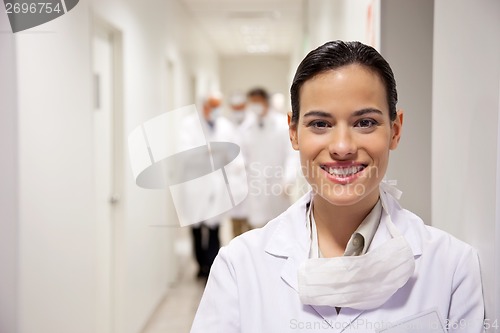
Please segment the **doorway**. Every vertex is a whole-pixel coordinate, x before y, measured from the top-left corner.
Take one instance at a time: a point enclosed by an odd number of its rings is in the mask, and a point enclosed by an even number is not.
[[[121,207],[123,192],[123,177],[122,162],[123,158],[122,93],[121,67],[122,59],[120,32],[104,22],[94,18],[93,24],[92,45],[93,104],[93,170],[96,235],[96,285],[97,301],[96,312],[98,333],[110,333],[115,332],[119,303],[119,296],[117,292],[119,287],[118,272],[120,271],[119,258],[122,237],[123,217]]]

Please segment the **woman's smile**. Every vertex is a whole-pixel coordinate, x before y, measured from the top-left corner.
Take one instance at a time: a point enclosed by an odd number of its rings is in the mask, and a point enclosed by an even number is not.
[[[366,169],[367,165],[365,164],[353,162],[343,163],[338,163],[335,162],[331,163],[321,164],[320,167],[326,174],[326,178],[337,184],[348,184],[353,182],[364,174],[363,171]]]

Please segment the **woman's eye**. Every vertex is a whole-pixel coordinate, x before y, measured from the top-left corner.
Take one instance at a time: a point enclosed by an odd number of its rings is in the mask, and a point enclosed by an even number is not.
[[[315,128],[321,129],[325,128],[330,127],[329,123],[325,121],[320,120],[316,120],[309,123],[309,126]]]
[[[362,119],[356,123],[355,126],[355,127],[364,128],[370,128],[377,125],[378,123],[378,122],[372,119]]]

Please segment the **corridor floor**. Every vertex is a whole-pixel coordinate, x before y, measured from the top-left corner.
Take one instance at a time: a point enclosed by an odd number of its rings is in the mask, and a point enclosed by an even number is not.
[[[195,276],[196,269],[194,261],[190,258],[185,258],[185,267],[181,267],[179,279],[172,287],[143,332],[144,333],[189,333],[193,319],[204,289],[205,283],[203,280],[198,280]]]
[[[176,252],[178,256],[179,268],[179,273],[177,281],[171,287],[163,301],[159,306],[142,333],[189,333],[191,326],[205,286],[205,280],[201,280],[196,278],[197,267],[191,249],[192,245],[190,232],[190,228],[182,228],[179,232],[176,248]],[[221,225],[220,233],[221,243],[223,245],[227,244],[230,240],[232,236],[232,230],[229,221],[224,221]]]

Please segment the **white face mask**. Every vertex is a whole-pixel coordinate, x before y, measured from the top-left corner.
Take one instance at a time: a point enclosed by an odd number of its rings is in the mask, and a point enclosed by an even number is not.
[[[219,117],[221,112],[221,108],[219,107],[213,107],[209,116],[209,121],[214,122]]]
[[[263,105],[259,103],[249,103],[248,105],[248,109],[252,112],[254,112],[257,116],[261,116],[263,115],[265,110],[264,105]]]
[[[382,245],[360,256],[346,256],[331,258],[321,258],[309,259],[302,263],[298,272],[299,296],[303,304],[343,307],[365,310],[376,308],[383,304],[399,289],[404,286],[413,274],[415,267],[413,252],[403,236],[398,231],[391,220],[382,193],[381,196],[382,205],[386,215],[383,219],[392,237]]]
[[[244,120],[245,116],[245,112],[243,111],[234,111],[231,113],[231,117],[233,121],[234,122],[239,124],[240,123]]]

